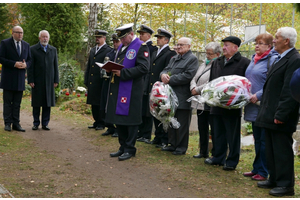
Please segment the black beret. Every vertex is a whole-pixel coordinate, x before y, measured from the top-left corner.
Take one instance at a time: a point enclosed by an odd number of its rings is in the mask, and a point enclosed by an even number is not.
[[[229,36],[225,38],[221,41],[223,42],[228,41],[232,43],[237,45],[239,47],[241,43],[241,40],[237,37],[233,36]]]

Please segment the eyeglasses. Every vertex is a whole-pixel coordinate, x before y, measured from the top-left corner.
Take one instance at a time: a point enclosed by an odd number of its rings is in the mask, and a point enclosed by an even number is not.
[[[13,33],[19,34],[23,34],[23,32],[15,32]]]
[[[215,53],[206,53],[206,55],[213,56],[211,55],[215,55]]]
[[[177,47],[183,47],[185,45],[189,45],[187,44],[176,44]]]
[[[255,47],[256,45],[260,46],[264,45],[268,45],[269,44],[259,43],[255,43]]]

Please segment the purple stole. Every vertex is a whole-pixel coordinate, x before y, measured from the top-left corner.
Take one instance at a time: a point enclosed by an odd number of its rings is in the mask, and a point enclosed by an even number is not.
[[[117,102],[116,109],[116,114],[119,115],[123,115],[127,116],[129,114],[129,110],[131,95],[133,80],[128,80],[126,81],[120,80],[119,87]],[[135,40],[131,42],[127,49],[123,64],[125,68],[130,68],[135,67],[135,64],[137,56],[138,51],[140,47],[143,42],[140,39],[136,38]],[[123,45],[120,45],[118,49],[118,53],[120,50]]]

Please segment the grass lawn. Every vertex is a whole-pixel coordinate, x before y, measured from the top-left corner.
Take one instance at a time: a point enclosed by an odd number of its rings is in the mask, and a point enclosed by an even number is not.
[[[191,157],[199,152],[198,143],[199,135],[195,133],[190,133],[189,146],[186,156],[175,156],[167,152],[163,152],[151,145],[139,142],[136,142],[137,154],[144,155],[133,159],[134,164],[149,166],[149,169],[155,170],[157,169],[165,171],[165,176],[161,178],[166,181],[170,180],[180,185],[183,189],[188,187],[196,193],[202,194],[206,197],[240,197],[253,198],[262,197],[267,198],[271,197],[266,189],[261,189],[256,187],[256,182],[249,179],[250,178],[243,177],[242,173],[251,170],[254,157],[254,146],[242,147],[240,161],[235,171],[226,172],[220,166],[209,166],[204,163],[204,159],[195,159]],[[16,171],[36,170],[36,172],[50,177],[52,173],[59,173],[52,171],[42,171],[42,163],[51,161],[55,164],[60,158],[38,149],[33,144],[32,140],[24,140],[21,135],[11,134],[3,130],[3,120],[1,117],[0,136],[0,174],[5,173],[12,176],[0,176],[0,184],[4,184],[13,190],[18,190],[18,196],[27,197],[43,197],[42,193],[44,190],[55,192],[50,183],[45,189],[45,185],[36,185],[36,190],[29,193],[27,190],[19,190],[22,186],[16,181],[17,179],[10,177],[22,176],[22,174],[16,175]],[[83,97],[73,99],[70,103],[64,103],[53,108],[51,114],[51,120],[57,120],[64,119],[71,125],[80,123],[80,126],[86,126],[92,122],[90,114],[86,114],[86,110],[90,109],[88,105],[84,105],[85,98]],[[106,147],[113,152],[117,148],[116,143],[116,139],[111,137],[104,137],[98,132],[90,133],[83,133],[84,137],[88,138],[93,145],[101,145]],[[295,156],[295,198],[300,198],[300,158]],[[31,112],[30,97],[23,97],[21,110],[26,110]],[[2,159],[11,157],[11,162],[7,163],[1,163]],[[70,192],[70,196],[66,195],[57,197],[72,197]],[[70,169],[71,167],[66,165]]]

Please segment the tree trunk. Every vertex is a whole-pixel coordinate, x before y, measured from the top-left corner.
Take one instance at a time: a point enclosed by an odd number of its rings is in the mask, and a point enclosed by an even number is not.
[[[86,57],[86,61],[87,63],[87,58],[89,58],[89,54],[90,50],[94,45],[95,40],[94,39],[93,34],[94,36],[94,31],[97,27],[97,21],[98,7],[97,3],[90,3],[89,23],[88,30],[88,39]]]

